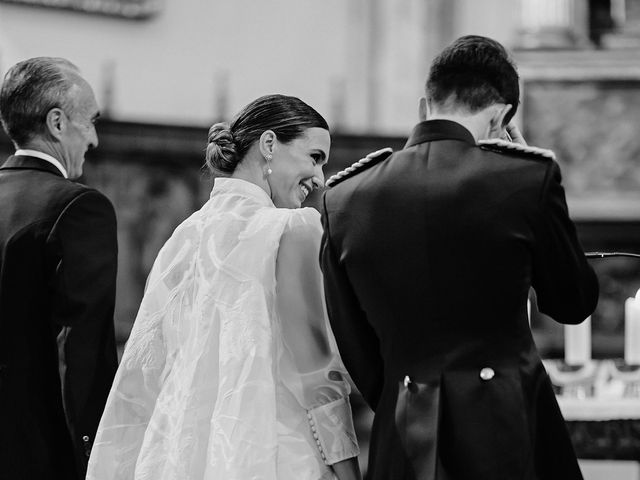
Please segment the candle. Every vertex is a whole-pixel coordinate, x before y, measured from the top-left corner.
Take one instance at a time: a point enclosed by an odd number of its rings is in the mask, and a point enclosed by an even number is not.
[[[565,345],[565,363],[572,365],[582,365],[588,363],[591,359],[591,316],[578,325],[564,325]]]
[[[625,355],[625,362],[628,364],[640,364],[640,289],[636,294],[635,298],[628,298],[625,303],[625,347],[624,351]]]

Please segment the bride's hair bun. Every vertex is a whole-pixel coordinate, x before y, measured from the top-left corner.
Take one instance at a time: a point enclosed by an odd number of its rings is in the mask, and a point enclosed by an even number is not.
[[[235,141],[228,123],[216,123],[209,129],[208,140],[205,157],[205,164],[212,174],[216,177],[223,177],[230,176],[236,168],[238,161]]]
[[[216,123],[209,129],[208,142],[206,150],[206,165],[215,177],[230,176],[255,144],[259,142],[262,134],[268,130],[274,132],[279,142],[287,144],[300,137],[310,128],[320,128],[329,131],[328,123],[318,112],[298,98],[284,95],[274,94],[261,97],[255,100],[242,109],[230,123]]]

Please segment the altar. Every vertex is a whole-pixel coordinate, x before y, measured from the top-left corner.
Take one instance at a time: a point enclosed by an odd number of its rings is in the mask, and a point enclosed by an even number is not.
[[[621,360],[609,360],[593,361],[577,368],[572,368],[563,361],[544,361],[558,395],[558,402],[569,429],[578,458],[640,461],[640,366],[629,367]]]
[[[567,397],[560,395],[558,401],[564,417],[584,475],[586,480],[640,480],[640,398],[612,398],[608,399]]]
[[[558,403],[566,422],[585,480],[640,480],[640,288],[635,292],[637,279],[632,280],[619,290],[625,298],[616,298],[615,303],[621,307],[614,335],[601,333],[603,316],[598,317],[598,311],[593,313],[597,321],[593,324],[591,316],[579,325],[556,325],[551,334],[546,323],[548,319],[536,309],[534,293],[530,298],[529,310],[532,329],[541,347],[545,367],[551,379]],[[601,283],[601,297],[606,299],[609,280]],[[608,337],[616,339],[613,348],[602,340]],[[541,324],[546,324],[544,336],[540,336]],[[592,264],[597,271],[604,265]],[[637,263],[638,258],[628,259]]]
[[[636,329],[640,323],[640,313],[636,317],[635,302],[640,300],[640,290],[635,298],[628,299],[625,306],[625,341],[624,358],[608,359],[591,359],[591,320],[587,319],[582,325],[564,326],[564,359],[544,360],[545,367],[551,378],[558,401],[586,480],[602,480],[614,478],[618,480],[640,480],[640,367],[638,360],[640,345],[636,338]]]

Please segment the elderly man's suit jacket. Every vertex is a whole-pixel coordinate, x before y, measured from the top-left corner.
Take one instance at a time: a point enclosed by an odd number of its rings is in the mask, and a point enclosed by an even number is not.
[[[467,129],[452,121],[436,120],[418,124],[403,151],[374,158],[358,173],[348,175],[325,193],[323,206],[324,236],[321,256],[330,319],[344,363],[375,415],[369,459],[370,480],[487,479],[581,479],[575,455],[548,376],[536,350],[528,324],[527,297],[531,285],[536,289],[540,310],[562,323],[573,324],[583,321],[597,305],[598,281],[584,256],[568,213],[557,162],[534,153],[502,151],[498,148],[478,146]]]
[[[0,480],[84,479],[88,455],[117,365],[113,320],[117,250],[115,212],[107,198],[95,190],[65,179],[54,166],[40,159],[26,156],[9,157],[0,171]]]

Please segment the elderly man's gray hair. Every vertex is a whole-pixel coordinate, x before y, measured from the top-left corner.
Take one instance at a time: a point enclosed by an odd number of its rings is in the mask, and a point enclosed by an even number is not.
[[[73,108],[73,99],[69,97],[69,92],[79,77],[79,70],[74,64],[64,58],[44,57],[36,57],[18,63],[11,68],[5,76],[0,91],[0,119],[7,134],[17,147],[23,146],[36,136],[44,133],[47,113],[53,108],[60,108],[69,111]]]

